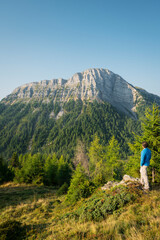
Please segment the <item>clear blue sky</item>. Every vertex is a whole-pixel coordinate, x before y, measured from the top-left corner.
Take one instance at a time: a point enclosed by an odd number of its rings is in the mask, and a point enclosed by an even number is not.
[[[141,87],[152,93],[160,95],[160,0],[0,0],[0,99],[11,93],[16,87],[30,82],[62,77],[67,79],[77,72],[80,72],[93,67],[106,68],[120,75],[132,85]]]

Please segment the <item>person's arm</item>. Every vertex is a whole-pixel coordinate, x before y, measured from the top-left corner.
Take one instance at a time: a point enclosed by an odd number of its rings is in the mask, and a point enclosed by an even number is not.
[[[141,154],[141,161],[140,166],[143,166],[145,162],[145,151],[142,151]]]

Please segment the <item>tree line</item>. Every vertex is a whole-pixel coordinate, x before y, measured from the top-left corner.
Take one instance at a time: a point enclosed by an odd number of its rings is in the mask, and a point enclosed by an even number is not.
[[[89,148],[91,141],[96,133],[100,138],[100,143],[107,144],[113,134],[120,144],[120,151],[124,159],[130,152],[130,150],[127,143],[133,141],[133,136],[132,131],[139,133],[141,131],[140,126],[140,122],[119,112],[108,103],[86,102],[70,100],[71,101],[65,103],[61,106],[58,102],[54,103],[51,100],[49,103],[37,102],[23,103],[19,102],[12,105],[4,105],[0,102],[0,153],[3,153],[4,158],[10,158],[15,151],[18,155],[28,153],[34,154],[38,152],[42,153],[51,154],[56,153],[59,157],[62,155],[70,159],[74,157],[74,153],[78,138]],[[62,108],[65,114],[57,119],[57,115]]]
[[[98,187],[110,180],[114,180],[118,181],[121,180],[124,174],[128,174],[134,177],[139,177],[140,161],[140,153],[142,149],[141,144],[143,141],[147,141],[151,150],[152,154],[151,164],[149,168],[149,177],[152,182],[160,182],[160,112],[158,106],[154,105],[150,108],[146,108],[145,116],[141,123],[142,133],[140,134],[134,134],[134,143],[128,143],[132,154],[127,160],[122,159],[119,142],[113,134],[106,146],[98,135],[99,134],[95,134],[88,148],[80,138],[77,142],[74,153],[74,157],[71,159],[62,155],[59,157],[55,154],[44,154],[38,153],[34,154],[28,153],[23,155],[15,153],[13,154],[11,159],[6,163],[2,157],[0,159],[0,183],[12,180],[19,183],[26,183],[43,184],[58,187],[62,193],[67,192],[67,199],[71,202],[77,201],[79,198],[88,196]]]

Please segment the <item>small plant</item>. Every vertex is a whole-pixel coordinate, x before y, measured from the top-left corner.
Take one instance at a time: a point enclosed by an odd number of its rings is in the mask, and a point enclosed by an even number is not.
[[[108,193],[104,192],[100,194],[100,192],[97,193],[99,194],[95,194],[80,207],[77,211],[79,215],[79,219],[82,221],[101,221],[106,218],[110,213],[111,215],[114,211],[118,210],[126,205],[126,204],[131,203],[140,195],[133,189],[131,190],[127,187],[121,186],[113,189],[109,192]]]

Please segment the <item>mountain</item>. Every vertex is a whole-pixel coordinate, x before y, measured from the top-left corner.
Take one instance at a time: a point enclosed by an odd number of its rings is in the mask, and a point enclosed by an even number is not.
[[[71,99],[75,100],[79,99],[83,101],[86,100],[92,101],[94,100],[107,102],[118,109],[126,113],[134,114],[136,111],[136,107],[138,103],[144,100],[141,94],[142,90],[138,90],[118,75],[108,70],[104,69],[90,69],[81,73],[77,73],[70,78],[69,80],[61,79],[46,80],[39,82],[35,82],[24,85],[15,89],[12,94],[11,94],[1,102],[10,103],[14,103],[20,100],[24,100],[25,102],[29,102],[34,99],[39,101],[48,102],[52,99],[54,103],[55,102],[63,103],[68,101]]]
[[[63,79],[56,79],[30,83],[17,88],[9,95],[0,102],[0,153],[5,156],[10,157],[14,151],[20,153],[41,151],[49,153],[54,151],[58,153],[68,154],[70,158],[73,156],[77,138],[80,138],[88,146],[92,139],[94,134],[98,134],[103,142],[106,144],[113,133],[119,141],[122,147],[122,153],[128,153],[127,141],[132,141],[133,137],[132,131],[140,131],[139,115],[143,115],[145,107],[152,105],[154,101],[160,106],[160,97],[133,86],[118,75],[106,69],[90,69],[81,73],[77,73],[67,80]]]

